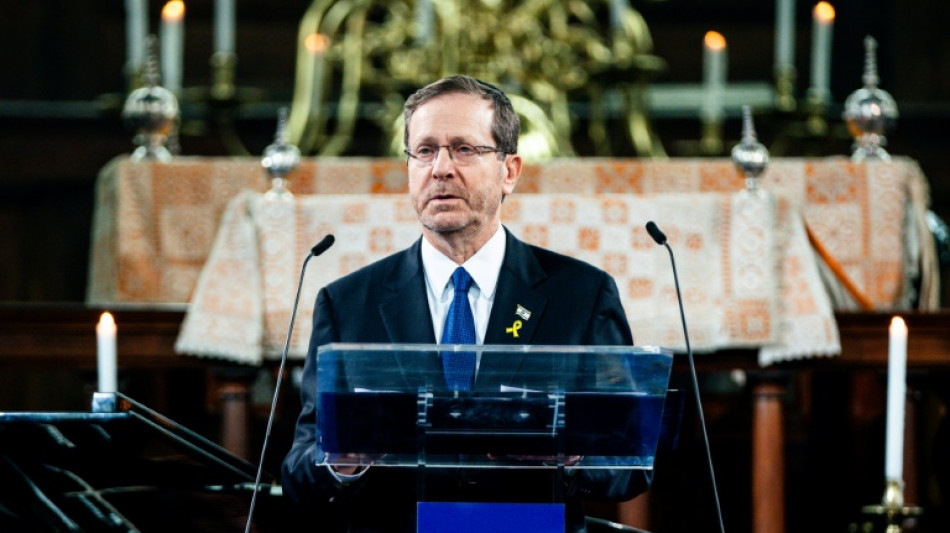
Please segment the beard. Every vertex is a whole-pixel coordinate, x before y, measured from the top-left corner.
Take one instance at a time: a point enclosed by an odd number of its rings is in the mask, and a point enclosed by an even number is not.
[[[431,231],[442,234],[448,234],[469,231],[476,233],[496,217],[501,203],[501,194],[492,194],[484,190],[472,191],[442,183],[428,190],[416,200],[415,207],[418,218],[424,227]]]

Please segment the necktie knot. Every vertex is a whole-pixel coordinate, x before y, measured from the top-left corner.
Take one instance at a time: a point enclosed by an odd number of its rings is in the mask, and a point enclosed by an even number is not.
[[[471,286],[473,280],[469,273],[464,268],[460,266],[453,272],[452,276],[454,287],[456,294],[460,292],[467,294]]]

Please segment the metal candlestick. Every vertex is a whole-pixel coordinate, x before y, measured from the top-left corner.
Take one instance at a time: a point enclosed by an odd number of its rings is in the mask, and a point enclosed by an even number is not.
[[[769,163],[769,153],[766,147],[758,142],[752,118],[751,111],[749,105],[742,105],[743,129],[741,142],[732,148],[731,157],[736,166],[745,177],[746,187],[747,192],[755,193],[759,191],[758,179]]]
[[[287,127],[287,108],[281,108],[278,112],[278,123],[275,138],[275,142],[265,148],[262,160],[262,165],[271,177],[271,188],[265,195],[265,199],[291,200],[293,196],[287,188],[287,175],[299,165],[301,158],[300,150],[294,145],[288,142]]]
[[[153,35],[148,38],[145,71],[145,86],[133,90],[126,99],[122,112],[122,116],[128,126],[136,132],[134,141],[138,146],[132,154],[131,159],[135,161],[153,160],[168,161],[172,159],[172,154],[165,145],[170,135],[174,134],[174,129],[179,117],[179,107],[177,99],[172,92],[159,85],[160,78],[156,54],[157,38]]]
[[[795,111],[797,104],[794,93],[795,85],[797,74],[795,68],[790,66],[776,69],[775,80],[775,106],[778,111],[783,112],[791,112]]]
[[[903,482],[895,479],[887,479],[885,491],[881,504],[862,507],[863,513],[874,516],[883,516],[886,524],[886,533],[901,533],[905,521],[909,518],[920,516],[923,512],[922,508],[914,506],[905,506],[903,499]]]
[[[890,156],[882,146],[886,143],[885,131],[892,127],[898,116],[897,104],[889,93],[877,87],[879,81],[876,62],[876,53],[877,43],[870,35],[864,39],[865,51],[865,69],[862,79],[864,86],[853,93],[846,99],[842,116],[848,127],[849,132],[855,140],[851,160],[860,161],[871,159],[890,161]]]

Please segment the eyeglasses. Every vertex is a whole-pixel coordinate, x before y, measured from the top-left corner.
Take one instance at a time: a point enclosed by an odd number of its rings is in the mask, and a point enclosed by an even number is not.
[[[507,153],[495,147],[489,146],[478,146],[467,143],[459,143],[452,145],[420,145],[411,150],[404,150],[407,156],[417,161],[420,165],[425,166],[431,164],[435,159],[441,148],[446,148],[451,159],[456,163],[460,165],[466,165],[474,162],[486,153],[499,153],[504,154]]]

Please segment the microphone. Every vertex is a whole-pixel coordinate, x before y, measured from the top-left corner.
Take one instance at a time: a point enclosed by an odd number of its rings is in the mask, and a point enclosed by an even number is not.
[[[717,516],[721,533],[725,533],[714,469],[699,390],[694,360],[690,345],[686,320],[673,251],[668,243],[665,235],[652,220],[646,224],[646,229],[649,234],[658,245],[665,246],[669,254],[673,272],[680,313],[684,334],[694,395],[703,437],[713,492]]]
[[[270,436],[279,393],[289,349],[296,314],[306,267],[311,258],[319,256],[333,245],[335,239],[332,234],[328,234],[310,250],[302,265],[298,282],[288,330],[276,380],[275,389],[262,447],[261,453],[245,528],[245,533],[250,533],[251,524],[261,480],[263,465]]]

